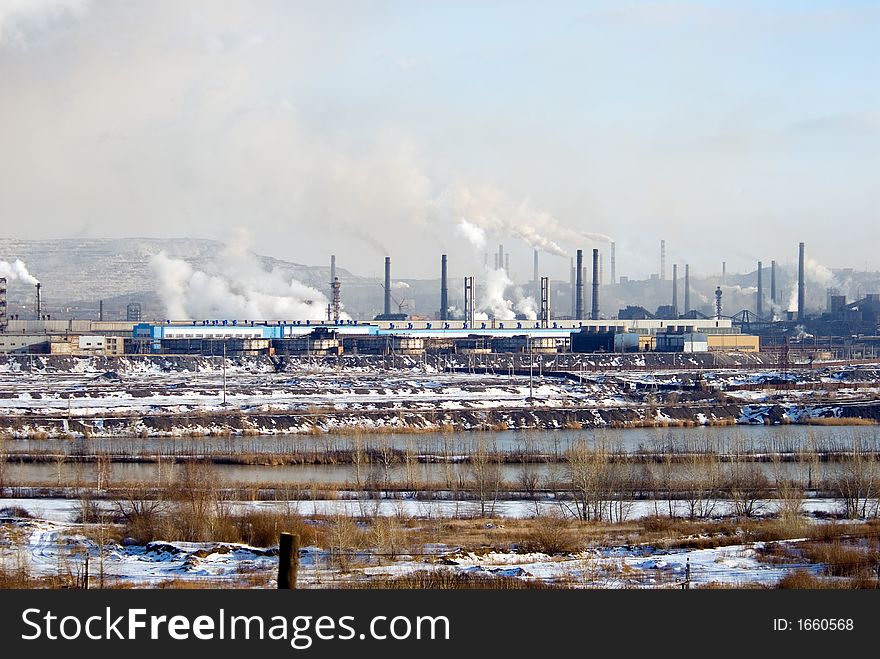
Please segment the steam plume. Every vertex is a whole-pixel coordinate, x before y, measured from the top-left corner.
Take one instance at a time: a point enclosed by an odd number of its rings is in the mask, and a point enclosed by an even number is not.
[[[11,263],[4,261],[0,261],[0,276],[12,281],[19,280],[26,284],[35,285],[40,282],[29,273],[25,264],[19,258]]]

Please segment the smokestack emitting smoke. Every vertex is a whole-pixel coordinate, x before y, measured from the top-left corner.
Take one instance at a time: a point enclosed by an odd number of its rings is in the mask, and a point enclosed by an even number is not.
[[[440,309],[440,320],[444,321],[448,320],[448,298],[447,263],[447,255],[443,254],[441,257],[441,286]]]
[[[660,255],[661,259],[660,270],[660,280],[666,280],[666,257],[665,240],[661,240],[660,247],[661,245],[661,250]]]
[[[391,312],[391,259],[387,255],[385,258],[385,282],[384,287],[385,291],[384,298],[384,313],[387,317]]]
[[[610,247],[610,273],[611,279],[610,283],[613,285],[617,283],[616,276],[616,247],[615,242],[611,242]]]
[[[678,303],[677,296],[678,292],[677,277],[677,264],[673,264],[672,269],[672,306],[673,318],[678,318]]]
[[[334,283],[336,279],[336,255],[331,255],[330,270],[330,299],[332,300],[334,292]]]
[[[776,261],[772,259],[771,264],[771,303],[774,307],[777,301],[776,282]]]
[[[763,294],[762,271],[762,262],[758,260],[757,271],[757,281],[756,304],[756,315],[763,318]]]
[[[42,311],[42,298],[41,291],[42,285],[38,281],[35,286],[36,288],[35,307],[35,311],[36,319],[39,320],[41,319]]]
[[[583,280],[583,250],[579,249],[576,252],[576,307],[575,320],[583,320],[584,301]]]
[[[684,313],[687,314],[690,310],[690,297],[689,274],[689,264],[685,264],[684,287]]]
[[[319,291],[292,278],[286,268],[278,267],[267,270],[247,248],[247,241],[240,238],[227,246],[215,263],[211,264],[211,272],[196,270],[184,260],[172,258],[161,252],[151,258],[150,264],[155,276],[157,292],[165,307],[165,318],[178,320],[233,319],[247,320],[318,319],[324,315],[328,302],[327,297]]]
[[[11,263],[4,261],[0,261],[0,276],[10,281],[14,281],[19,280],[24,283],[34,286],[39,283],[37,279],[30,274],[23,261],[17,259]]]
[[[798,294],[797,299],[797,319],[799,323],[803,323],[804,317],[805,289],[805,264],[804,243],[800,241],[799,246],[798,275],[798,286],[797,290]]]
[[[592,258],[593,273],[592,274],[592,293],[591,316],[592,320],[599,320],[599,249],[593,249]]]

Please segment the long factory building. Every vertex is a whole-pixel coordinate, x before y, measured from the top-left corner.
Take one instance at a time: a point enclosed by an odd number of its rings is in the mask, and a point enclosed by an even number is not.
[[[528,320],[466,322],[461,320],[427,321],[341,321],[335,324],[324,321],[262,321],[208,320],[149,323],[82,321],[11,321],[7,332],[0,336],[0,352],[81,355],[164,354],[288,354],[293,355],[366,354],[420,354],[426,352],[470,353],[531,351],[544,353],[567,352],[690,351],[718,350],[755,352],[759,349],[758,338],[741,334],[728,318],[715,319],[643,320],[554,320],[547,322]]]

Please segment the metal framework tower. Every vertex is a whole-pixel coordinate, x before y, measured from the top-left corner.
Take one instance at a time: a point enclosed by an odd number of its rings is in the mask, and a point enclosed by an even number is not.
[[[465,319],[469,326],[473,326],[475,314],[474,285],[474,280],[473,276],[466,276],[464,279],[464,303]]]
[[[551,314],[550,301],[550,277],[540,277],[540,296],[541,304],[540,321],[543,328],[548,328]]]
[[[332,283],[332,319],[334,324],[339,324],[341,311],[341,284],[337,276]]]
[[[0,332],[5,332],[8,327],[7,289],[7,278],[0,278]]]
[[[719,285],[716,289],[715,294],[716,303],[715,305],[716,311],[715,315],[717,320],[721,318],[722,310],[722,291]]]

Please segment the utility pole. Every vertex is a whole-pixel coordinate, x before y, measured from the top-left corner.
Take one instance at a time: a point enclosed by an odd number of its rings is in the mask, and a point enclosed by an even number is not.
[[[527,335],[527,341],[529,360],[529,400],[531,401],[533,398],[533,370],[532,347],[532,340],[531,335]]]
[[[227,405],[227,386],[226,363],[226,343],[224,339],[223,346],[223,359],[222,368],[223,380],[222,384],[223,388],[222,395],[222,405],[225,406]]]

